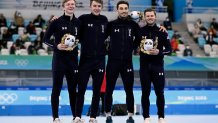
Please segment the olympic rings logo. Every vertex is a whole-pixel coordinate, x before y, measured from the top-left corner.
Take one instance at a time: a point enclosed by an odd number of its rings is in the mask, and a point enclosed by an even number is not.
[[[11,104],[15,102],[18,98],[17,94],[13,93],[9,94],[5,93],[1,95],[0,96],[0,104]]]
[[[15,62],[16,65],[20,67],[23,67],[28,65],[29,63],[30,62],[26,59],[16,59]]]

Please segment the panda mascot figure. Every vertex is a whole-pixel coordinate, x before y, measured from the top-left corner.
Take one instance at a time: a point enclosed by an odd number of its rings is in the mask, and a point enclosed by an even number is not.
[[[140,18],[140,12],[138,11],[132,11],[130,14],[131,19],[136,22],[139,22]]]
[[[144,39],[141,40],[140,47],[141,52],[142,52],[146,54],[150,54],[149,50],[154,49],[156,49],[158,44],[158,37],[156,37],[155,41],[152,39],[147,39],[146,36],[142,38]]]
[[[61,44],[62,43],[68,46],[69,47],[65,50],[72,51],[78,44],[78,40],[76,40],[75,36],[74,36],[70,34],[65,34],[62,38]]]
[[[148,51],[152,49],[153,47],[153,40],[149,39],[146,39],[145,43],[144,41],[144,50]]]

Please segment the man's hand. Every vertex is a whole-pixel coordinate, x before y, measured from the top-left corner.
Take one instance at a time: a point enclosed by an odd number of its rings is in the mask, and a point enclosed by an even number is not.
[[[158,31],[167,32],[167,30],[164,26],[160,26],[160,30]]]
[[[57,45],[57,48],[60,50],[66,50],[66,49],[68,46],[64,44],[61,43]]]
[[[149,50],[150,55],[158,55],[159,53],[159,49],[153,49]]]
[[[57,16],[53,16],[49,21],[50,22],[54,21],[55,20],[59,18]]]

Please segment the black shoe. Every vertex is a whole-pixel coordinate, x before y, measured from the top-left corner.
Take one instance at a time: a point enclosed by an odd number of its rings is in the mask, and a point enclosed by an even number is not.
[[[113,123],[111,115],[110,117],[109,115],[106,119],[106,123]]]
[[[126,123],[134,123],[134,121],[132,117],[129,117],[126,121]]]

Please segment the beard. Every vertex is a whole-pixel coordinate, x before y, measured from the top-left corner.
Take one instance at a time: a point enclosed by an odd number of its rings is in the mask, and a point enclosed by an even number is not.
[[[146,20],[147,25],[149,26],[153,26],[156,22],[155,20],[153,21]]]

